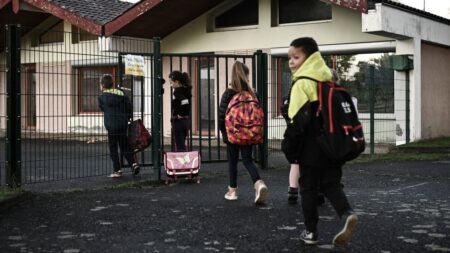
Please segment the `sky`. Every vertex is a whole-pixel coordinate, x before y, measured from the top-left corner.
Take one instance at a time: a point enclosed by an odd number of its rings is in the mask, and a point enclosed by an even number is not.
[[[424,4],[425,6],[425,11],[432,13],[436,15],[444,17],[448,19],[450,19],[450,0],[399,0],[397,1],[401,3],[421,10],[424,10]]]

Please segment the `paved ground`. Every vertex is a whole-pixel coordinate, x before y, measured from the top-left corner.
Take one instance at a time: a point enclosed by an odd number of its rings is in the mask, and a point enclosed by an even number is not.
[[[258,207],[252,204],[253,194],[249,177],[242,171],[239,178],[240,196],[237,202],[228,202],[223,199],[227,184],[226,164],[211,164],[205,167],[201,184],[181,183],[168,186],[144,186],[137,188],[110,187],[99,190],[67,191],[55,193],[44,193],[48,186],[39,184],[27,187],[34,191],[39,191],[36,196],[0,213],[0,252],[301,252],[378,252],[382,253],[407,252],[450,252],[450,161],[418,162],[363,164],[345,166],[345,189],[355,210],[359,215],[361,223],[351,243],[344,249],[333,248],[330,241],[339,229],[339,223],[329,203],[320,208],[319,246],[305,246],[299,239],[299,234],[304,227],[299,205],[288,206],[286,197],[288,168],[264,170],[262,175],[269,187],[270,193],[267,206]],[[104,177],[87,179],[82,183],[61,181],[59,188],[86,188],[90,185],[100,185],[111,186],[134,180],[129,174],[119,181],[112,181]]]

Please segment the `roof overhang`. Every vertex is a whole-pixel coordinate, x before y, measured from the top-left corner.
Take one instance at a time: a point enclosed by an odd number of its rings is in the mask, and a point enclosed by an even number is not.
[[[193,1],[179,0],[163,0],[159,1],[151,0],[144,0],[135,5],[125,13],[114,20],[105,25],[105,36],[118,35],[145,38],[160,37],[164,37],[196,18],[225,0],[197,0]]]
[[[320,0],[326,2],[327,2],[346,8],[359,11],[359,12],[363,13],[367,13],[368,9],[368,0]]]

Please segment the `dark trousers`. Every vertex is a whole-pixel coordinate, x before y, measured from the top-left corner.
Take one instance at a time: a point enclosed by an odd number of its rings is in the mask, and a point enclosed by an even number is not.
[[[176,151],[186,151],[186,138],[188,134],[190,127],[190,120],[188,119],[176,119],[173,121],[174,135],[175,139]]]
[[[127,138],[125,133],[108,133],[108,140],[110,156],[113,164],[113,171],[117,171],[121,169],[121,164],[120,162],[118,149],[120,148],[121,155],[123,155],[129,164],[130,165],[131,165],[136,162],[135,161],[133,153],[129,146]]]
[[[317,196],[319,191],[320,190],[330,202],[340,217],[347,211],[350,211],[351,209],[346,196],[343,190],[343,186],[341,183],[342,171],[342,167],[329,167],[325,168],[302,166],[300,171],[301,175],[299,180],[301,200],[304,218],[305,220],[305,226],[308,231],[315,232],[319,218],[317,204],[318,199]]]
[[[241,155],[243,163],[245,167],[250,175],[254,184],[260,178],[257,167],[255,165],[252,160],[252,145],[242,146],[229,143],[227,144],[228,154],[229,176],[230,182],[229,186],[233,188],[237,188],[237,166],[239,158],[239,151],[241,151]]]

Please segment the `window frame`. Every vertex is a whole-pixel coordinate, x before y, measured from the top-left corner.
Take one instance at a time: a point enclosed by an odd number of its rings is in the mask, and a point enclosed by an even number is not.
[[[245,1],[246,0],[239,0],[234,3],[223,6],[211,15],[210,16],[210,26],[208,30],[210,32],[232,31],[237,30],[256,29],[258,28],[260,19],[259,14],[259,1],[257,1],[257,20],[256,24],[252,25],[244,25],[225,27],[219,27],[221,28],[216,27],[216,18],[220,16],[238,5]]]
[[[301,21],[285,23],[281,23],[280,20],[279,0],[272,0],[271,3],[271,21],[272,27],[279,27],[297,25],[311,24],[332,22],[333,18],[333,9],[331,4],[329,4],[330,6],[330,18],[328,19],[315,20],[305,21]]]
[[[75,67],[76,76],[77,94],[76,93],[77,98],[76,100],[77,104],[76,109],[77,107],[77,114],[80,115],[90,115],[95,114],[93,115],[101,114],[103,113],[97,105],[97,110],[95,111],[84,110],[82,98],[83,98],[83,90],[82,79],[83,81],[82,74],[83,70],[88,69],[92,69],[94,68],[99,70],[104,69],[104,73],[109,73],[112,75],[114,84],[114,89],[116,86],[117,82],[116,82],[117,66],[107,65],[104,65],[100,66],[79,66]],[[98,87],[100,87],[100,78],[98,82]],[[110,71],[105,71],[107,70],[112,70]]]

